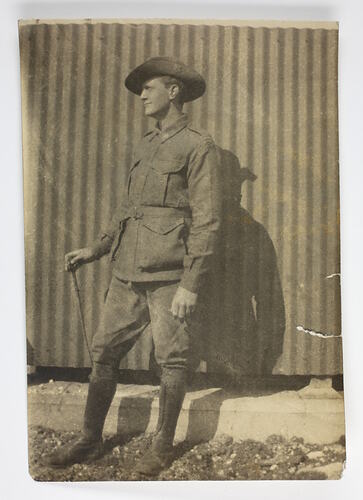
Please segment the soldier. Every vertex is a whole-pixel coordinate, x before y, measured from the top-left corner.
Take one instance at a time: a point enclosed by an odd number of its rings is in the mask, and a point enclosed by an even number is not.
[[[204,277],[210,270],[211,259],[216,247],[220,226],[220,202],[216,148],[210,135],[192,126],[183,112],[183,103],[199,98],[205,91],[205,81],[196,71],[170,58],[156,56],[134,69],[124,81],[127,89],[141,97],[146,116],[154,118],[157,122],[155,128],[144,135],[135,152],[121,203],[109,226],[93,246],[73,251],[65,255],[65,266],[68,271],[110,253],[113,266],[112,276],[99,327],[92,341],[93,363],[88,392],[82,436],[71,446],[58,449],[48,459],[48,465],[62,466],[95,458],[101,455],[103,425],[116,389],[119,364],[151,321],[156,362],[161,366],[158,426],[151,447],[137,466],[137,472],[147,475],[156,475],[172,461],[172,448],[176,425],[186,390],[186,377],[191,354],[191,319],[197,304],[198,294]]]

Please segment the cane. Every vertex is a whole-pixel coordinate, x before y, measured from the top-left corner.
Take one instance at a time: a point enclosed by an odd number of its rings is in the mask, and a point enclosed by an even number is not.
[[[84,319],[82,308],[80,293],[80,288],[79,290],[78,282],[75,269],[71,269],[72,279],[74,288],[76,293],[78,306],[78,311],[81,323],[81,326],[83,335],[87,348],[92,365],[93,363],[93,359],[88,341],[88,337],[87,337]]]

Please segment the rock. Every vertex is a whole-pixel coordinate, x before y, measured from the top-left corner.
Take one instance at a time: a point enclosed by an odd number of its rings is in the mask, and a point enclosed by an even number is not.
[[[342,476],[344,468],[344,464],[340,462],[336,462],[329,464],[314,469],[319,471],[317,472],[322,472],[326,474],[328,479],[334,480],[335,479],[340,479]]]
[[[217,443],[221,445],[228,446],[233,443],[233,438],[230,436],[223,434],[221,434],[214,439],[214,443]]]
[[[310,473],[310,472],[318,474],[324,474],[328,480],[336,480],[341,478],[344,468],[343,463],[339,462],[336,462],[325,465],[316,467],[310,466],[304,467],[299,469],[299,473]]]
[[[321,379],[312,378],[309,385],[296,392],[301,397],[307,399],[339,399],[343,396],[337,391],[332,388],[332,382],[331,378]]]
[[[274,445],[284,443],[286,442],[286,440],[282,435],[278,435],[274,434],[267,437],[266,442],[267,445]]]
[[[292,466],[293,465],[298,465],[301,463],[306,461],[306,456],[304,453],[300,452],[297,450],[291,457],[289,460]]]
[[[304,439],[301,437],[293,436],[290,441],[293,443],[296,443],[301,445],[304,444]]]
[[[273,458],[268,458],[270,459],[261,460],[260,463],[261,466],[270,466],[274,464],[275,464],[275,459]]]
[[[344,435],[340,436],[340,437],[338,441],[338,443],[345,447],[346,446],[346,442],[345,435]]]
[[[338,443],[333,443],[335,444],[329,445],[329,450],[334,452],[337,453],[341,454],[345,454],[345,446],[342,445]]]
[[[323,457],[324,455],[325,454],[321,451],[312,451],[307,454],[308,459],[313,460],[319,459]]]
[[[230,446],[224,444],[232,441],[222,436],[222,441],[212,441],[198,444],[183,454],[166,470],[159,476],[160,480],[182,480],[191,479],[195,480],[250,479],[303,479],[307,480],[318,479],[336,479],[342,476],[345,448],[340,442],[327,445],[327,453],[323,452],[324,445],[312,444],[302,445],[291,439],[282,444],[280,436],[273,436],[271,446],[252,440],[242,440]],[[29,436],[31,453],[29,457],[33,477],[41,481],[72,481],[81,479],[78,473],[82,472],[81,481],[115,480],[119,481],[140,479],[132,472],[133,464],[150,443],[150,437],[142,435],[126,441],[124,445],[117,445],[100,459],[91,464],[75,465],[63,470],[53,470],[42,465],[43,458],[59,443],[66,444],[79,434],[75,432],[60,432],[35,426],[30,428]],[[303,464],[310,456],[318,458]],[[320,458],[323,462],[319,463]]]

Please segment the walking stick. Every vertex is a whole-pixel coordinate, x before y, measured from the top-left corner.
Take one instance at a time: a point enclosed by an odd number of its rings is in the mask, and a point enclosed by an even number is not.
[[[86,345],[91,362],[93,365],[93,359],[88,341],[88,337],[87,337],[84,319],[82,308],[80,293],[78,282],[76,274],[76,270],[72,269],[71,271],[72,275],[72,279],[77,298],[78,310],[79,316],[80,318],[82,331],[83,335]]]

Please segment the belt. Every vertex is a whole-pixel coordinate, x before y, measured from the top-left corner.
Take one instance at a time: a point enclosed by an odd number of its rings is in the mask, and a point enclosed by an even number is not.
[[[144,216],[148,217],[163,218],[173,218],[182,216],[187,217],[191,217],[191,209],[187,207],[178,208],[168,207],[140,206],[129,206],[126,210],[123,216],[120,220],[119,225],[119,231],[116,244],[112,252],[111,260],[114,261],[116,253],[120,245],[122,235],[125,229],[126,223],[129,219],[140,220],[138,219],[143,219]]]
[[[168,218],[169,217],[173,218],[176,216],[184,216],[191,217],[191,211],[189,207],[181,208],[165,207],[143,206],[133,206],[128,208],[122,220],[132,218],[136,220],[141,219],[145,216],[150,217],[155,217],[159,218],[164,217]]]

